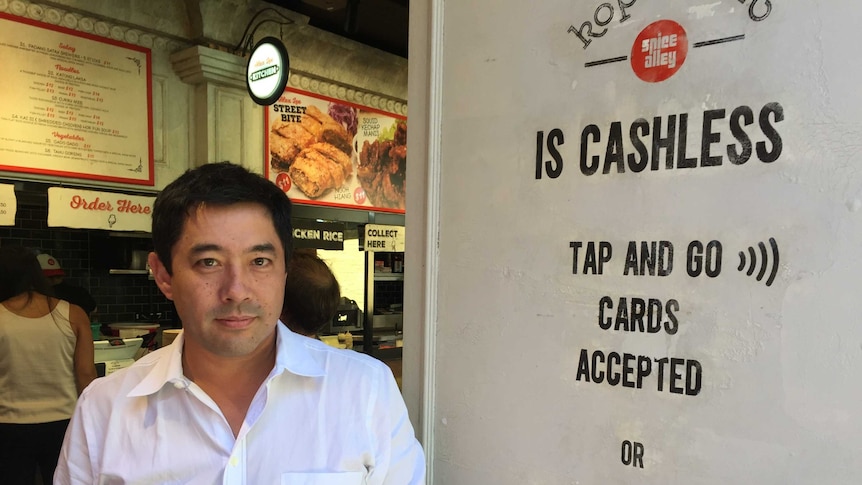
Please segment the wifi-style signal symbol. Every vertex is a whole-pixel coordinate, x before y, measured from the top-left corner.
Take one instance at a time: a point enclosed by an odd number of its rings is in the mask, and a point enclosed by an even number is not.
[[[756,281],[761,281],[765,275],[771,259],[771,269],[770,273],[765,283],[767,286],[771,286],[777,273],[779,264],[779,251],[775,239],[770,237],[769,242],[772,252],[770,259],[765,242],[759,242],[757,245],[759,249],[759,259],[754,247],[748,246],[747,251],[749,259],[747,260],[745,251],[739,251],[740,264],[739,262],[738,271],[746,271],[747,276],[752,276],[759,265],[759,270],[756,277]]]

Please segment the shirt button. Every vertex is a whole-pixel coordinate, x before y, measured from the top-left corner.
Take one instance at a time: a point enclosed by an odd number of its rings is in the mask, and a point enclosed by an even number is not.
[[[230,464],[233,468],[234,467],[238,466],[238,459],[236,456],[232,456],[230,459]]]

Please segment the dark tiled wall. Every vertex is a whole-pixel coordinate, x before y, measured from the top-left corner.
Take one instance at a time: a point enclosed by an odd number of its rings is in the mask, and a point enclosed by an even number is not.
[[[94,269],[104,265],[92,260],[100,255],[91,253],[94,242],[107,236],[105,231],[51,227],[47,227],[47,204],[34,203],[24,204],[19,200],[15,227],[0,226],[0,245],[20,245],[33,248],[52,255],[59,261],[66,274],[66,282],[86,288],[97,302],[98,319],[101,323],[134,322],[137,315],[162,315],[158,321],[147,317],[146,321],[157,321],[167,327],[176,320],[172,303],[163,296],[154,283],[145,275],[110,275],[108,269]],[[111,238],[111,244],[140,246],[148,243],[143,238]]]
[[[379,280],[374,282],[374,302],[373,307],[376,309],[389,309],[391,304],[403,304],[403,280],[391,281],[386,280],[380,281]],[[375,261],[382,261],[384,266],[391,272],[395,272],[396,267],[395,262],[397,261],[402,263],[399,269],[403,277],[403,267],[404,253],[387,253],[379,252],[374,255]]]
[[[392,304],[403,304],[403,281],[375,281],[374,295],[375,299],[374,305],[375,309],[380,308],[385,309],[389,309]]]

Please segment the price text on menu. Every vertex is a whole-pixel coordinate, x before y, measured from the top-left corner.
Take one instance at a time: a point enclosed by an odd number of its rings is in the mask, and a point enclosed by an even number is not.
[[[4,88],[0,93],[0,170],[74,177],[153,186],[152,124],[151,109],[150,53],[148,49],[0,13],[0,71],[4,80]]]

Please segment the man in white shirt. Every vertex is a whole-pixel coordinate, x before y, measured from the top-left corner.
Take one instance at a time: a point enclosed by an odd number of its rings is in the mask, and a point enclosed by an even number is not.
[[[410,485],[424,483],[424,458],[393,376],[386,365],[360,353],[337,349],[295,334],[278,322],[284,295],[287,262],[292,250],[289,200],[275,184],[234,164],[216,163],[189,170],[158,195],[153,212],[154,252],[148,257],[157,286],[175,305],[184,330],[174,343],[146,356],[131,366],[94,382],[83,393],[68,429],[53,483],[126,483],[322,484],[333,485],[364,484]]]

